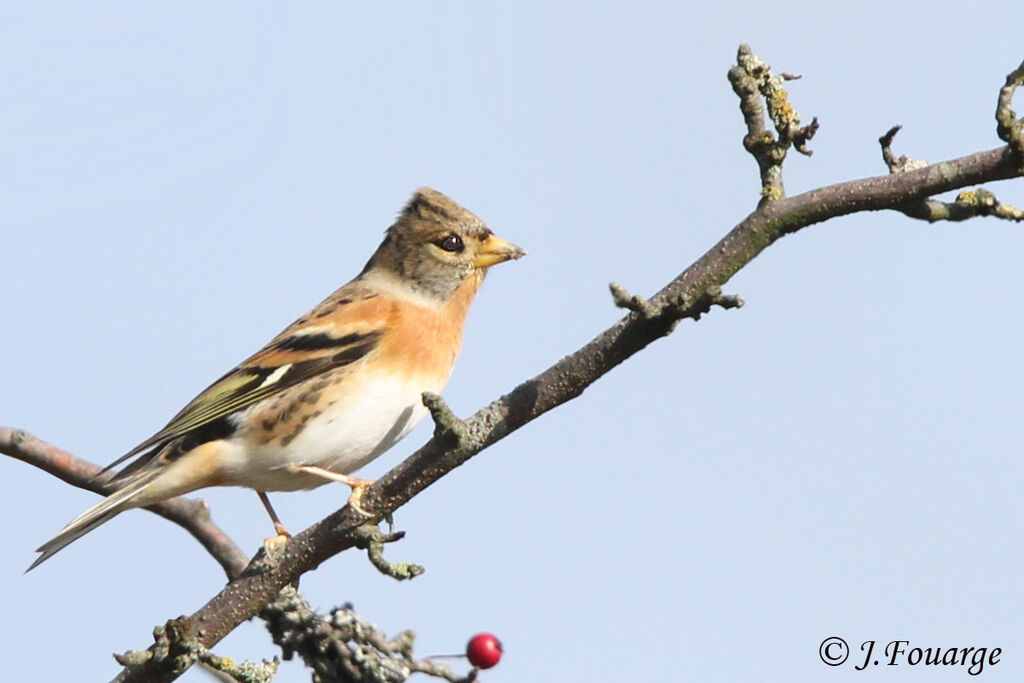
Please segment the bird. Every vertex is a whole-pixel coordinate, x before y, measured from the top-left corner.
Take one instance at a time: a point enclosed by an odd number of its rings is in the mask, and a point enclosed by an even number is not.
[[[350,504],[357,508],[362,493],[373,482],[349,476],[396,444],[429,412],[421,400],[424,392],[440,393],[452,372],[461,344],[467,312],[490,266],[525,256],[525,250],[496,236],[481,219],[439,191],[424,186],[414,193],[360,273],[195,397],[160,430],[103,469],[105,473],[134,458],[110,480],[117,490],[67,524],[56,536],[41,546],[28,572],[77,539],[126,510],[146,506],[209,486],[239,486],[255,489],[279,536],[289,535],[270,503],[266,492],[311,489],[335,480],[351,486]]]

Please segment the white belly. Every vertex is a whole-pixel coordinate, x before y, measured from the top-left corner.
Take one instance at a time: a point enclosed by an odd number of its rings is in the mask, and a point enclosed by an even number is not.
[[[349,394],[359,399],[340,400],[307,422],[300,432],[284,446],[278,440],[257,447],[234,442],[224,463],[224,470],[230,483],[267,491],[284,491],[313,488],[328,482],[320,476],[287,472],[288,465],[313,465],[344,474],[352,473],[382,454],[411,431],[428,414],[421,397],[424,391],[440,391],[441,386],[430,386],[427,382],[377,375],[372,382]]]

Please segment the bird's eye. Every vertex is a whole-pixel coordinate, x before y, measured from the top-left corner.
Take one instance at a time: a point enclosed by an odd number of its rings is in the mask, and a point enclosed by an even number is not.
[[[435,242],[436,245],[442,249],[449,252],[461,252],[464,248],[463,240],[457,235],[451,234]]]

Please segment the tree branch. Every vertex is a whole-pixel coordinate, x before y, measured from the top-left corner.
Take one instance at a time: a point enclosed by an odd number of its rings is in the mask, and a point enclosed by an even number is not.
[[[117,489],[108,483],[113,473],[98,476],[102,470],[99,466],[81,459],[24,431],[0,426],[0,452],[41,469],[74,486],[103,495],[108,495]],[[204,502],[180,497],[146,508],[152,512],[184,528],[206,549],[223,568],[229,579],[239,576],[249,563],[249,558],[210,518],[209,508]]]
[[[675,322],[707,304],[707,297],[779,238],[828,219],[857,212],[888,209],[897,210],[935,194],[973,184],[1021,176],[1018,159],[1008,145],[904,173],[844,182],[762,205],[687,269],[646,302],[663,312],[652,317],[633,311],[583,347],[483,408],[461,423],[462,438],[453,441],[442,432],[374,483],[362,497],[362,508],[378,519],[396,510],[424,489],[484,449],[548,411],[576,397],[600,377],[654,341],[670,333]],[[187,619],[189,634],[205,647],[212,647],[239,624],[253,616],[284,587],[333,556],[357,544],[364,517],[346,506],[286,542],[275,563],[259,573],[245,572]],[[127,668],[118,681],[171,680],[176,676],[151,679]]]
[[[807,157],[813,154],[806,146],[820,128],[816,117],[806,126],[801,127],[799,115],[788,99],[788,94],[782,85],[785,81],[798,80],[800,76],[786,73],[772,75],[770,66],[754,54],[748,45],[744,44],[738,48],[736,65],[729,70],[728,77],[740,101],[740,107],[748,131],[743,140],[744,147],[757,161],[761,179],[761,203],[782,199],[785,195],[781,166],[791,145]],[[775,128],[777,136],[768,130],[765,119],[766,111]]]
[[[457,683],[469,683],[476,679],[475,670],[464,676],[457,675],[450,668],[429,659],[417,660],[413,653],[413,633],[405,631],[390,639],[354,612],[351,605],[343,605],[324,617],[317,615],[303,598],[291,588],[285,588],[279,599],[260,612],[274,633],[274,642],[280,646],[287,660],[297,653],[322,681],[353,680],[371,680],[392,683],[400,683],[416,671]]]
[[[999,137],[1013,148],[1017,154],[1019,160],[1024,164],[1024,121],[1018,119],[1015,112],[1012,108],[1012,100],[1018,87],[1024,85],[1024,61],[1007,76],[1004,87],[1000,89],[995,117],[997,121],[997,133]]]
[[[307,664],[317,670],[356,665],[363,671],[405,671],[405,678],[414,671],[453,681],[471,681],[476,677],[457,675],[446,667],[427,660],[417,660],[413,655],[411,634],[406,636],[402,650],[382,645],[382,636],[365,626],[350,633],[347,639],[363,646],[356,658],[353,648],[324,650],[308,646],[309,642],[338,632],[332,625],[337,619],[338,610],[323,617],[315,613],[294,589],[288,588],[268,603],[260,613],[276,644],[303,642],[308,647],[285,649],[286,658],[298,648]],[[129,652],[116,657],[122,665],[148,670],[153,666],[171,671],[187,669],[196,660],[241,681],[270,680],[277,667],[275,662],[236,664],[228,658],[219,658],[182,630],[180,621],[173,620],[157,630],[158,645],[151,650]],[[97,476],[102,469],[22,430],[0,427],[0,452],[39,468],[74,486],[105,495],[115,490],[109,484],[110,475]],[[222,566],[229,579],[239,576],[251,561],[210,518],[208,508],[203,502],[180,497],[146,508],[190,532]],[[399,540],[404,533],[384,534],[372,525],[364,525],[359,532],[358,544],[367,550],[371,560],[380,571],[399,580],[411,578],[424,572],[421,566],[403,563],[387,563],[382,554],[383,544]],[[343,611],[353,623],[365,624],[349,607]],[[282,616],[301,610],[301,624]],[[256,560],[262,563],[268,553],[263,549]],[[347,659],[339,659],[339,653],[347,653]]]
[[[156,630],[156,644],[150,650],[129,652],[116,656],[120,664],[141,670],[183,671],[197,660],[240,681],[270,680],[277,668],[276,662],[236,664],[228,658],[219,658],[183,630],[181,620],[172,620]],[[102,469],[22,430],[0,427],[0,452],[39,468],[74,486],[103,495],[111,493],[115,489],[108,483],[113,473],[100,475]],[[252,562],[210,518],[208,506],[201,501],[179,497],[157,504],[147,509],[181,526],[192,534],[222,566],[229,579],[237,578],[248,566],[251,571],[273,561],[274,549],[264,547]],[[259,616],[264,619],[275,643],[281,645],[302,637],[308,640],[317,634],[330,633],[337,614],[317,615],[293,588],[287,588],[265,606]],[[347,638],[362,647],[356,659],[351,648],[341,650],[307,649],[302,656],[310,666],[318,670],[347,665],[337,657],[344,651],[363,671],[395,669],[391,650],[376,648],[382,636],[364,627]],[[383,544],[400,540],[404,532],[385,534],[372,525],[365,525],[359,530],[358,545],[366,549],[372,562],[381,572],[399,580],[412,578],[424,572],[421,566],[404,563],[389,563],[383,557]],[[416,671],[453,681],[470,681],[474,678],[458,676],[442,665],[413,658],[411,633],[400,653],[406,674]],[[302,626],[280,615],[292,612],[302,608]],[[359,617],[348,607],[346,615],[360,624]],[[292,652],[286,648],[286,658]]]
[[[1019,222],[1024,220],[1024,212],[1014,206],[1000,202],[993,193],[983,188],[961,192],[953,203],[932,199],[923,199],[919,202],[900,209],[906,216],[930,222],[945,221],[957,222],[980,216],[990,216]],[[902,126],[896,125],[878,140],[882,149],[883,160],[893,175],[929,166],[927,162],[911,158],[905,155],[896,158],[891,149],[892,142]],[[1011,109],[1010,113],[1011,119],[1013,114]],[[1004,106],[1001,99],[1000,106]]]

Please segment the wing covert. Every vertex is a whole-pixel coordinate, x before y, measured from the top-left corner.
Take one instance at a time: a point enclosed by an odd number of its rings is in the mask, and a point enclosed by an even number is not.
[[[216,381],[190,402],[161,430],[106,467],[105,471],[146,450],[161,445],[210,423],[244,409],[263,399],[285,390],[305,380],[353,363],[369,355],[378,345],[382,332],[374,331],[363,333],[351,333],[338,338],[324,334],[299,334],[283,337]]]

